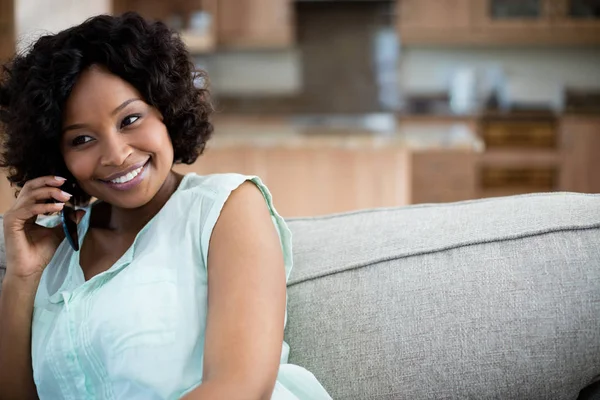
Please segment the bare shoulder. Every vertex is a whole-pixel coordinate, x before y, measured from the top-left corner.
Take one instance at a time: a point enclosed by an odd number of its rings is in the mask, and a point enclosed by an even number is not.
[[[277,256],[281,251],[278,235],[272,220],[269,208],[261,190],[252,181],[246,181],[231,193],[223,208],[215,226],[210,242],[209,259],[209,266],[211,261],[211,251],[213,256],[234,246],[239,250],[238,254],[245,253],[247,257],[249,253],[253,253],[252,249],[261,249]],[[213,262],[216,257],[212,257]]]
[[[237,221],[236,225],[242,225],[245,223],[259,223],[268,219],[270,226],[270,212],[265,199],[260,189],[251,181],[244,181],[237,189],[233,190],[222,209],[220,218],[217,224],[227,222],[233,222]]]
[[[237,189],[233,190],[223,209],[224,211],[227,209],[232,210],[230,209],[240,210],[247,213],[249,211],[269,213],[266,201],[261,191],[256,184],[251,181],[247,180],[240,185]]]

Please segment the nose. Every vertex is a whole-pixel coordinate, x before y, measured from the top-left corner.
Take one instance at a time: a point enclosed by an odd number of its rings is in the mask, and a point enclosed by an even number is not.
[[[113,133],[109,135],[106,135],[101,147],[101,155],[100,162],[102,166],[118,166],[122,165],[132,152],[132,149],[123,137],[124,136],[117,133]]]

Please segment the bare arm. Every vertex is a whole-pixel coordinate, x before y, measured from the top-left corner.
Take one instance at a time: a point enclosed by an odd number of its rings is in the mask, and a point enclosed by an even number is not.
[[[39,277],[32,277],[28,279],[22,279],[8,274],[3,281],[0,301],[0,399],[38,399],[33,377],[31,354],[31,328],[33,308],[36,290],[39,282]]]
[[[258,188],[252,182],[246,182],[232,193],[222,211],[211,238],[208,259],[208,313],[205,346],[203,383],[188,395],[184,400],[202,400],[271,399],[278,371],[283,339],[286,291],[284,264],[280,241],[265,201]]]
[[[6,275],[2,284],[2,291],[0,297],[0,400],[11,399],[37,399],[38,397],[33,377],[31,354],[31,339],[32,317],[36,292],[42,274],[64,236],[61,226],[50,229],[35,225],[35,218],[40,214],[57,212],[62,209],[63,203],[45,203],[49,198],[64,202],[70,197],[59,190],[65,180],[50,176],[33,179],[25,184],[13,206],[4,214],[3,223],[7,265]]]

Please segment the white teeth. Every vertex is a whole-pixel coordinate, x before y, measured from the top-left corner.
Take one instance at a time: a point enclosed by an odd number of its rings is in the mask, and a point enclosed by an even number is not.
[[[120,184],[125,183],[130,181],[134,178],[143,170],[144,166],[141,167],[127,174],[118,178],[110,181],[113,183]]]

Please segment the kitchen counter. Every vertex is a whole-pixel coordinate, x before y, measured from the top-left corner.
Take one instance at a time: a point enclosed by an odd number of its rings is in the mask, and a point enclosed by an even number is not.
[[[470,123],[456,120],[451,123],[444,121],[421,122],[414,124],[401,121],[386,131],[347,127],[339,128],[324,126],[309,126],[296,123],[290,118],[278,117],[217,116],[214,120],[215,134],[208,144],[208,148],[247,147],[312,148],[359,148],[370,149],[388,147],[405,147],[420,151],[446,149],[461,149],[479,152],[483,150],[483,143]]]

